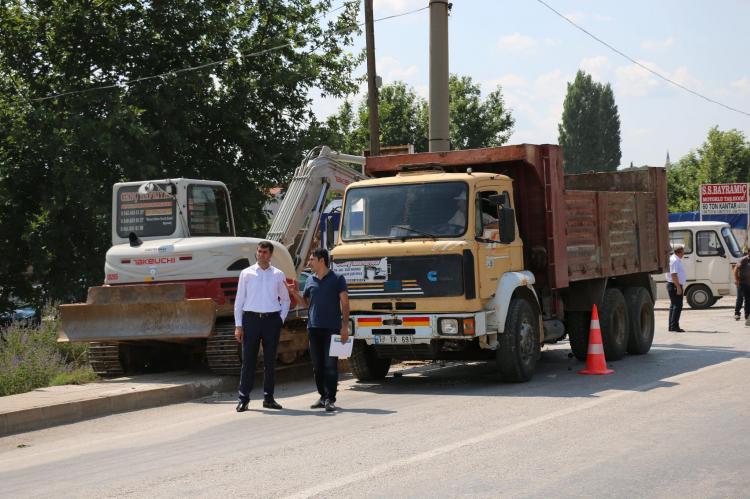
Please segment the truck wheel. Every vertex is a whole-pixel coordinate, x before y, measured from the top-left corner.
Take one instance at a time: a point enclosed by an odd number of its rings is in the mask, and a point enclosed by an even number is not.
[[[626,288],[624,295],[627,304],[627,308],[629,323],[629,330],[627,350],[628,353],[637,355],[646,354],[650,349],[653,340],[655,324],[653,302],[649,293],[644,288],[636,287]]]
[[[687,289],[686,298],[690,307],[694,309],[707,309],[715,303],[710,289],[706,285],[700,284],[694,284]]]
[[[622,292],[616,288],[610,288],[605,291],[604,299],[599,313],[602,338],[603,345],[606,359],[612,361],[621,359],[626,353],[628,342],[629,325],[627,307],[625,299]]]
[[[497,357],[497,363],[501,376],[505,381],[518,382],[529,381],[533,376],[536,364],[540,354],[540,344],[538,318],[533,306],[525,299],[516,298],[511,301],[506,321],[504,333],[499,335],[499,345],[496,353]]]
[[[565,315],[565,326],[573,355],[580,361],[586,361],[588,346],[588,341],[590,326],[591,314],[588,312],[567,312]]]
[[[369,345],[363,340],[354,340],[352,353],[349,359],[349,365],[353,375],[360,381],[369,381],[380,380],[386,377],[391,364],[391,359],[387,358],[383,359],[378,357],[373,347]]]

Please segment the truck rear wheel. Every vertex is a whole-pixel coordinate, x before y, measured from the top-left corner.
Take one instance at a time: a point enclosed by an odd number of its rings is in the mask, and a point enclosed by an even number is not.
[[[381,358],[377,357],[375,350],[363,340],[354,340],[352,353],[349,359],[349,365],[353,375],[360,381],[368,381],[381,380],[385,378],[389,370],[391,363],[391,358]]]
[[[694,284],[687,289],[686,298],[689,306],[694,309],[706,309],[712,306],[715,302],[714,298],[710,289],[706,285],[700,284]]]
[[[540,355],[540,339],[538,317],[533,307],[527,300],[520,298],[511,299],[504,332],[499,335],[499,345],[496,353],[497,357],[497,363],[501,376],[505,381],[518,382],[529,381],[534,374],[536,363]]]
[[[588,343],[591,315],[589,312],[566,312],[565,317],[565,326],[573,355],[580,361],[586,361],[588,348]]]
[[[645,354],[650,350],[653,340],[655,324],[654,315],[654,305],[650,295],[644,288],[638,287],[631,287],[626,289],[624,294],[627,305],[628,316],[629,320],[629,330],[627,350],[628,353],[638,355]]]
[[[611,361],[621,359],[627,351],[629,327],[627,305],[622,292],[616,288],[608,288],[605,292],[603,303],[599,312],[602,340],[606,359]]]

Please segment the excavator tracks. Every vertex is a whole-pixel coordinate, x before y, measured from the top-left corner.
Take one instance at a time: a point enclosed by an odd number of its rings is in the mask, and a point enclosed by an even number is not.
[[[125,371],[121,356],[121,347],[119,344],[99,343],[90,343],[88,352],[89,362],[93,370],[97,375],[109,377],[124,375]]]
[[[217,321],[214,330],[214,334],[207,339],[206,352],[206,357],[208,365],[211,371],[218,374],[238,375],[242,364],[241,353],[241,346],[234,337],[234,323],[231,321]]]

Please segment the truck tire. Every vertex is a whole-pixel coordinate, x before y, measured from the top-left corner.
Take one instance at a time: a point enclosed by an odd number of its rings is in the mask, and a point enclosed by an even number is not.
[[[499,337],[499,344],[496,352],[498,368],[503,380],[513,382],[525,382],[530,380],[534,373],[536,364],[540,354],[540,335],[537,315],[531,303],[521,298],[513,298],[510,303],[504,331]]]
[[[688,304],[691,308],[700,310],[710,308],[715,302],[715,301],[711,291],[705,284],[694,284],[687,289],[686,296]]]
[[[621,359],[625,354],[627,350],[629,331],[629,326],[627,305],[622,292],[616,288],[608,288],[605,292],[604,299],[599,312],[602,341],[606,359],[612,361]]]
[[[391,363],[391,359],[387,358],[384,359],[377,356],[373,347],[369,345],[363,340],[354,340],[352,353],[349,359],[349,366],[355,378],[360,381],[368,381],[381,380],[385,378],[389,370]]]
[[[589,312],[567,312],[565,315],[565,326],[573,355],[580,361],[586,361],[587,354],[591,315]]]
[[[654,305],[650,295],[646,289],[639,287],[630,287],[625,289],[624,295],[626,299],[629,324],[629,330],[627,350],[628,353],[638,355],[646,354],[650,349],[653,341],[655,324],[654,315]]]

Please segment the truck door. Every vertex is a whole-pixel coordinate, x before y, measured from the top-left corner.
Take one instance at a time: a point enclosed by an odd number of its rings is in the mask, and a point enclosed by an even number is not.
[[[678,229],[676,230],[670,230],[670,244],[673,246],[679,244],[683,244],[685,252],[682,261],[687,277],[688,282],[696,280],[695,267],[695,255],[693,249],[693,231],[689,229]]]
[[[728,275],[729,262],[726,256],[726,250],[719,235],[714,229],[709,230],[700,230],[696,232],[695,279],[708,281],[717,286],[723,286],[728,288]]]
[[[489,298],[496,292],[498,283],[501,276],[511,269],[512,264],[511,260],[510,245],[500,244],[499,221],[497,217],[497,206],[489,201],[490,196],[500,194],[496,188],[477,192],[475,200],[475,235],[478,245],[478,257],[477,261],[480,287],[480,298],[484,299]]]

